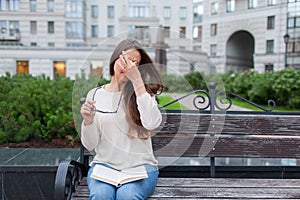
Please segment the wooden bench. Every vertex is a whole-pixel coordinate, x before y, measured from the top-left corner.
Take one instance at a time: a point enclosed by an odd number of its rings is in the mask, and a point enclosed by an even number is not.
[[[152,140],[154,152],[157,158],[167,158],[174,161],[178,158],[186,157],[195,160],[203,158],[209,159],[209,165],[173,165],[169,162],[159,164],[160,174],[155,192],[150,199],[269,199],[300,199],[300,169],[298,162],[300,155],[300,113],[268,112],[255,112],[229,111],[225,110],[217,111],[213,109],[214,105],[210,103],[210,111],[163,111],[163,123]],[[81,147],[81,164],[74,161],[64,161],[59,165],[56,178],[55,193],[55,199],[88,199],[89,194],[85,178],[91,154]],[[216,165],[217,159],[225,159],[240,158],[247,162],[255,158],[262,158],[293,159],[297,164],[293,166],[246,166],[240,165],[232,166]],[[210,99],[212,103],[216,100]]]

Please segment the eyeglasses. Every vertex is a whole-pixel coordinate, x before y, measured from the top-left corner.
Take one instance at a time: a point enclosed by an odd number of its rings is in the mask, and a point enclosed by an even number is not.
[[[96,108],[95,109],[96,112],[98,112],[106,114],[112,114],[117,113],[120,106],[121,101],[122,97],[122,93],[121,92],[120,98],[118,102],[117,107],[115,111],[103,111]],[[101,88],[102,87],[100,87],[96,89],[93,95],[92,101],[93,100],[94,102],[95,93],[96,95],[97,90]]]

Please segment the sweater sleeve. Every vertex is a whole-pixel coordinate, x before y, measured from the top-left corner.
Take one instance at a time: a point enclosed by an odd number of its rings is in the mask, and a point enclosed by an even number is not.
[[[162,120],[162,116],[160,111],[157,105],[157,103],[154,96],[152,98],[149,93],[145,93],[137,97],[137,101],[138,109],[140,113],[140,116],[143,127],[149,130],[153,130],[159,126]]]
[[[97,118],[97,114],[96,114],[92,124],[88,125],[84,125],[84,124],[82,121],[81,128],[81,141],[84,147],[89,151],[90,151],[94,150],[98,143],[99,142],[100,134],[99,126]],[[88,93],[88,94],[86,99],[92,99],[92,95],[94,94],[95,88]]]

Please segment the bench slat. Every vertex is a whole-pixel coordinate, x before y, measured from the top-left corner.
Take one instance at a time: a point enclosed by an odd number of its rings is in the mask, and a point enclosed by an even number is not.
[[[284,131],[284,135],[291,135],[300,136],[300,125],[299,123],[300,115],[261,115],[232,114],[222,115],[214,114],[173,113],[166,113],[162,115],[164,121],[162,126],[157,129],[157,132],[164,133],[192,133],[205,134],[210,133],[210,131],[226,134],[249,135],[247,134],[268,135],[281,135]]]
[[[240,137],[232,136],[226,136],[220,135],[219,137],[207,135],[208,136],[195,136],[193,137],[181,135],[161,136],[152,137],[153,149],[156,156],[174,156],[178,157],[180,156],[195,157],[199,156],[214,157],[234,157],[267,158],[300,158],[300,136],[276,136],[264,137],[257,135]]]
[[[216,179],[212,178],[159,178],[155,193],[149,199],[189,199],[201,198],[214,199],[230,199],[234,198],[243,199],[261,199],[265,198],[270,199],[300,199],[300,179],[246,179],[220,178]],[[86,183],[86,179],[84,178],[73,197],[72,200],[79,200],[88,199],[88,189]]]

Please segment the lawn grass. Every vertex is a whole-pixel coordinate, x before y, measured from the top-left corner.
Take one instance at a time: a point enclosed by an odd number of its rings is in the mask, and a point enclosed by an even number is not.
[[[232,102],[232,104],[240,107],[255,111],[264,111],[246,102],[235,98],[231,98]],[[300,109],[292,109],[280,106],[276,106],[274,110],[272,111],[275,112],[299,112],[300,110]],[[267,106],[267,101],[265,105],[259,105],[262,107],[268,110],[272,108]]]
[[[185,106],[178,102],[176,102],[172,104],[164,108],[164,109],[169,110],[189,110],[189,108],[185,107]],[[158,103],[159,101],[158,106],[161,107],[174,100],[172,97],[168,96],[157,96],[158,101]]]

